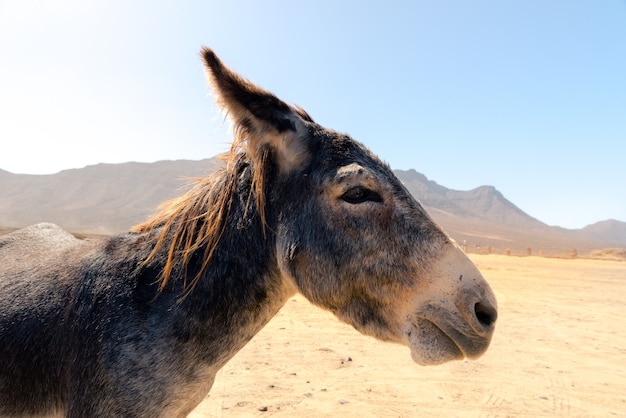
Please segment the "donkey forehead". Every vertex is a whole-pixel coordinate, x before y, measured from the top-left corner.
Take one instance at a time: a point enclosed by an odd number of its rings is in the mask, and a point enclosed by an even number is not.
[[[360,179],[383,180],[392,175],[390,169],[374,154],[367,147],[344,134],[340,134],[323,128],[317,132],[318,136],[316,142],[322,146],[312,151],[316,158],[316,165],[319,170],[315,170],[322,176],[324,182],[338,183],[348,179]]]
[[[347,165],[341,166],[337,169],[334,179],[337,183],[347,179],[351,179],[356,177],[365,178],[373,178],[373,174],[368,170],[358,163],[354,162]]]
[[[332,187],[337,186],[344,187],[353,186],[359,184],[367,186],[375,187],[375,185],[387,182],[389,180],[382,167],[378,167],[374,164],[368,164],[367,162],[355,161],[338,161],[335,165],[329,166],[323,175],[321,183]]]
[[[339,188],[344,191],[347,188],[353,187],[360,184],[361,185],[372,187],[379,183],[373,172],[357,162],[343,162],[329,168],[323,177],[321,184],[323,188]]]

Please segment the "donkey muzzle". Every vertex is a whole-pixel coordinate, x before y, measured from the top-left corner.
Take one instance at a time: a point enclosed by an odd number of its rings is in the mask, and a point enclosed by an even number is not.
[[[414,362],[424,365],[437,364],[456,359],[468,358],[475,359],[481,356],[488,348],[495,329],[497,318],[497,303],[493,292],[476,267],[459,248],[453,247],[433,265],[429,272],[428,286],[420,292],[413,301],[411,311],[407,316],[405,332]]]

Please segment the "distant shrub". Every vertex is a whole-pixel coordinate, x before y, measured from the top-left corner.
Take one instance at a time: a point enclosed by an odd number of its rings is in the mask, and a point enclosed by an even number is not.
[[[626,261],[626,248],[606,248],[604,249],[594,250],[589,254],[590,258],[597,259],[607,260],[611,260]]]

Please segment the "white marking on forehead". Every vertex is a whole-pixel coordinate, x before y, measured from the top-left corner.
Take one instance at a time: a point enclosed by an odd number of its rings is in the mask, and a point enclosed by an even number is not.
[[[356,163],[353,163],[348,165],[341,167],[337,170],[337,178],[340,179],[348,176],[361,175],[365,174],[366,170],[360,165]]]
[[[354,182],[364,182],[372,187],[374,186],[375,178],[373,174],[368,168],[364,167],[357,163],[351,163],[351,164],[338,168],[336,174],[331,181],[335,184],[348,184]]]
[[[376,188],[377,181],[376,178],[370,170],[366,167],[364,167],[357,163],[351,163],[351,164],[343,166],[337,169],[336,174],[327,180],[332,184],[343,188],[348,187],[352,187],[358,185],[366,185],[367,187]]]

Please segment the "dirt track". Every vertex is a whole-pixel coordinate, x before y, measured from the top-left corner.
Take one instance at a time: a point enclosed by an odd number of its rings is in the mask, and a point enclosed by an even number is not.
[[[562,260],[533,257],[522,258],[490,255],[472,257],[494,289],[499,302],[499,318],[495,337],[489,350],[480,360],[455,362],[441,366],[424,368],[412,363],[408,348],[380,342],[360,334],[328,313],[311,305],[301,296],[294,297],[271,322],[219,373],[210,395],[193,413],[191,417],[244,417],[248,416],[317,417],[327,416],[390,417],[441,416],[485,417],[626,416],[626,262],[583,260]]]

